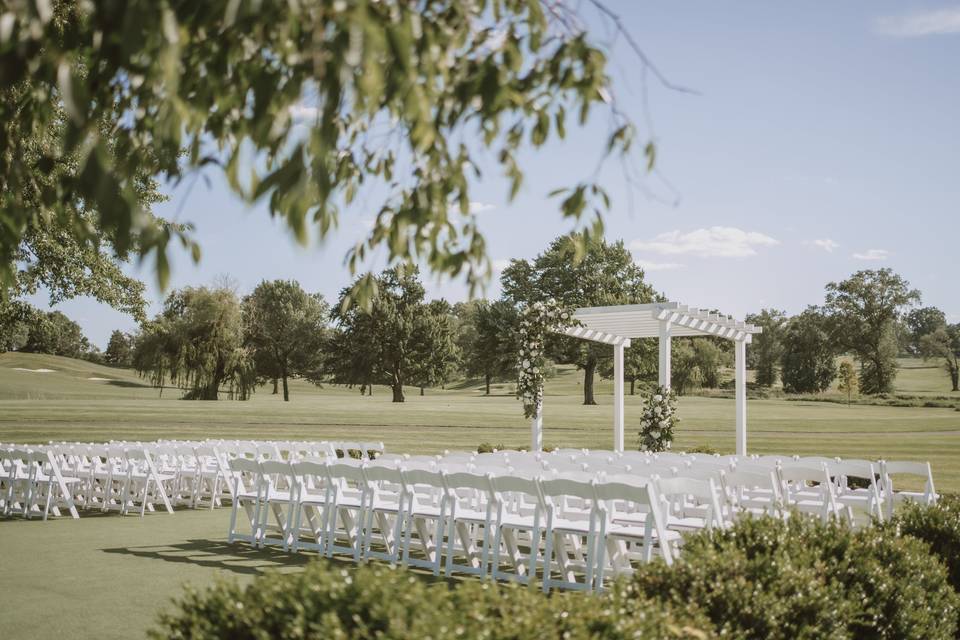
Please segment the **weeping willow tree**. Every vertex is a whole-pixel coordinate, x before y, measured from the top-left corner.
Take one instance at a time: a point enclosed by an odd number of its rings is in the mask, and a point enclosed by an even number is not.
[[[200,287],[179,289],[169,295],[160,314],[153,320],[145,324],[136,341],[134,364],[139,373],[162,391],[167,382],[184,391],[185,399],[217,400],[222,390],[232,399],[248,399],[255,385],[256,373],[252,354],[243,346],[243,329],[240,303],[235,293],[227,288],[212,288]]]

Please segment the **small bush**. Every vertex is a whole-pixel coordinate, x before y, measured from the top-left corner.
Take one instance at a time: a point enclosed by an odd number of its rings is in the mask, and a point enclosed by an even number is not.
[[[950,581],[955,590],[960,591],[960,495],[942,496],[937,505],[929,506],[913,503],[904,504],[897,512],[895,516],[886,526],[900,534],[915,537],[927,543],[930,547],[931,552],[940,558],[947,568]]]
[[[671,568],[659,561],[644,566],[635,574],[637,592],[672,607],[690,606],[691,612],[707,615],[719,635],[737,638],[884,638],[947,639],[955,636],[960,598],[949,585],[945,569],[919,540],[875,527],[855,531],[836,523],[825,524],[806,517],[791,517],[786,523],[772,518],[744,518],[728,531],[696,534],[687,538],[681,560]]]
[[[697,445],[697,446],[690,448],[684,450],[688,453],[693,454],[697,453],[707,455],[715,455],[719,453],[716,449],[707,445]]]
[[[150,633],[151,638],[204,639],[334,638],[342,640],[446,640],[483,638],[487,640],[609,640],[712,637],[696,627],[708,628],[707,620],[674,616],[670,610],[639,597],[630,585],[620,585],[600,598],[577,593],[548,597],[535,589],[470,580],[450,588],[445,582],[430,584],[410,572],[381,565],[342,567],[321,559],[297,574],[269,574],[256,579],[246,587],[224,582],[204,591],[189,590],[178,603],[178,610],[161,616],[159,628]]]

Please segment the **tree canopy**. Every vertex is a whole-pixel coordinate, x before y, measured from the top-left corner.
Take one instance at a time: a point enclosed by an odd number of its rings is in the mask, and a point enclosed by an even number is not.
[[[762,332],[753,336],[752,343],[747,351],[748,365],[755,370],[755,381],[760,386],[770,387],[777,383],[778,369],[783,352],[783,334],[787,320],[786,312],[773,309],[764,309],[758,314],[751,314],[746,317],[746,322],[762,327]]]
[[[170,293],[157,317],[145,324],[137,338],[134,353],[134,365],[141,374],[148,377],[154,385],[162,389],[168,379],[174,385],[184,390],[186,399],[217,400],[222,387],[226,387],[230,397],[245,400],[253,391],[256,378],[251,355],[243,343],[243,329],[240,303],[235,292],[227,288],[189,287]]]
[[[920,352],[926,358],[942,358],[945,369],[950,378],[953,392],[960,390],[960,323],[950,324],[944,324],[922,337],[920,343]]]
[[[338,328],[330,342],[327,368],[336,383],[367,386],[380,383],[391,387],[394,402],[405,402],[404,384],[427,384],[441,380],[445,372],[456,359],[455,344],[449,332],[450,310],[448,303],[437,304],[424,302],[425,293],[416,269],[398,267],[386,270],[371,279],[375,292],[367,308],[347,304],[353,290],[350,286],[344,289],[331,315]]]
[[[622,241],[609,243],[601,237],[571,237],[561,236],[553,241],[548,248],[532,261],[512,260],[501,276],[504,298],[516,304],[525,304],[552,299],[568,308],[651,302],[656,297],[653,288],[645,282],[643,270],[636,264]],[[610,346],[559,336],[552,339],[548,348],[553,359],[559,362],[574,364],[584,371],[584,404],[595,404],[593,384],[598,365],[604,359],[613,357]]]
[[[292,376],[319,378],[329,309],[319,294],[307,294],[296,281],[290,280],[262,281],[252,293],[243,299],[242,307],[245,342],[252,352],[256,374],[260,380],[282,380],[283,401],[290,401],[288,379]]]
[[[99,251],[102,237],[121,258],[129,251],[154,256],[160,285],[168,280],[168,244],[179,239],[199,254],[188,228],[156,223],[140,190],[144,176],[176,183],[207,169],[222,172],[234,193],[249,202],[262,201],[305,242],[311,223],[321,238],[337,226],[338,207],[361,197],[380,200],[373,229],[347,256],[353,270],[375,249],[383,249],[390,264],[423,262],[435,273],[464,276],[473,287],[491,271],[483,237],[470,210],[470,185],[491,161],[506,178],[511,199],[522,185],[523,172],[515,157],[522,147],[562,137],[572,120],[585,121],[595,105],[605,110],[612,124],[608,140],[598,143],[598,156],[629,153],[635,130],[612,100],[603,50],[589,42],[581,16],[564,2],[537,0],[442,0],[423,4],[397,0],[342,2],[267,0],[135,0],[99,2],[12,0],[3,9],[0,66],[4,98],[0,104],[0,278],[6,289],[14,284],[15,258],[40,221],[79,250]],[[601,187],[590,179],[558,189],[562,215],[593,235],[610,200]],[[588,6],[610,24],[612,14],[596,1]],[[362,293],[373,294],[373,280],[364,277],[355,282]],[[651,142],[642,150],[648,167],[654,163],[654,148]]]
[[[909,283],[890,269],[886,268],[878,270],[861,270],[842,282],[828,284],[824,310],[832,320],[834,337],[841,347],[856,354],[861,364],[860,387],[865,394],[891,393],[896,375],[896,358],[898,351],[898,343],[896,335],[896,323],[906,306],[920,302],[920,295],[918,291],[909,287]]]
[[[517,337],[519,319],[516,306],[505,300],[491,302],[482,300],[471,306],[472,339],[467,342],[464,357],[466,375],[483,377],[485,387],[485,394],[489,396],[491,382],[495,380],[514,379],[516,375],[516,361],[519,348]]]
[[[823,391],[828,388],[836,376],[837,368],[835,361],[836,349],[831,337],[828,321],[819,309],[811,307],[787,322],[783,337],[783,352],[781,357],[783,389],[790,393],[814,393]]]

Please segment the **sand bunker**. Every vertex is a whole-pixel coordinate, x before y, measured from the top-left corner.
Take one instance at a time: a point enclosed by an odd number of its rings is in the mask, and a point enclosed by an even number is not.
[[[114,380],[112,378],[96,377],[88,377],[87,380],[96,381],[110,381]]]
[[[46,373],[55,372],[55,370],[44,368],[34,369],[18,367],[14,367],[13,370],[30,372],[41,373]]]

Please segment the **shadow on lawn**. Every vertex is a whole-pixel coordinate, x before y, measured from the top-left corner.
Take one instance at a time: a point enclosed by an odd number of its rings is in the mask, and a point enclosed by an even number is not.
[[[238,574],[257,576],[271,570],[279,570],[284,572],[295,571],[314,561],[335,563],[348,567],[358,566],[351,558],[344,556],[335,556],[328,558],[311,553],[288,553],[279,548],[254,548],[242,543],[229,544],[226,540],[193,539],[177,544],[109,548],[101,549],[106,553],[126,555],[219,569]],[[449,578],[442,575],[434,576],[430,571],[414,567],[411,572],[430,584],[452,584],[468,578],[460,573]]]
[[[280,569],[302,567],[311,561],[316,555],[300,553],[296,554],[287,553],[277,548],[258,549],[239,544],[230,544],[223,540],[192,539],[185,542],[167,545],[157,545],[108,548],[102,550],[106,553],[129,555],[178,563],[182,563],[220,569],[240,574],[257,575],[271,569]]]

